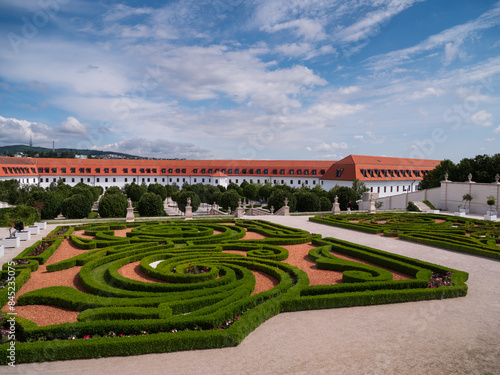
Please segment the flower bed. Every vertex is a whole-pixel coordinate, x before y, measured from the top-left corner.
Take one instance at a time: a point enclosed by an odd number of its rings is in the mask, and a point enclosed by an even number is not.
[[[16,345],[16,363],[123,355],[235,346],[263,322],[281,312],[314,309],[412,301],[463,296],[467,293],[467,273],[331,238],[325,238],[297,229],[255,220],[226,225],[221,222],[195,220],[189,223],[169,221],[135,225],[125,238],[116,236],[108,224],[81,229],[94,233],[96,239],[84,239],[72,234],[71,243],[89,248],[80,254],[51,263],[46,268],[56,280],[59,272],[71,272],[74,266],[83,266],[77,272],[82,289],[57,285],[31,290],[18,296],[18,306],[43,305],[63,308],[78,314],[76,322],[39,326],[31,321],[18,317],[19,336]],[[308,258],[323,272],[336,272],[342,275],[342,284],[311,285],[306,271],[287,263],[289,251],[282,246],[311,243]],[[264,274],[276,282],[270,287],[255,294],[255,272]],[[119,272],[126,265],[135,265],[149,280],[128,278]],[[452,284],[440,285],[433,273],[449,275]],[[261,234],[265,238],[243,240],[247,230]],[[389,269],[406,274],[408,278],[395,280]],[[34,246],[18,260],[26,260],[38,248]],[[58,240],[35,257],[41,257],[62,240]],[[15,272],[28,274],[30,269],[21,269]],[[4,350],[8,344],[2,344],[0,350]],[[166,281],[154,283],[151,279]]]
[[[309,219],[313,222],[376,234],[382,234],[389,237],[397,237],[401,239],[455,251],[467,253],[500,260],[499,236],[500,228],[497,223],[474,219],[452,217],[447,215],[425,214],[393,214],[383,213],[378,214],[332,215],[318,215]]]

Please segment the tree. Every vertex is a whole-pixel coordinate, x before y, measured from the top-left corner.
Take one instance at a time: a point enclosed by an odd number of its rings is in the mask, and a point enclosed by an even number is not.
[[[240,186],[233,182],[232,182],[228,184],[227,190],[236,190],[237,193],[241,196],[243,196],[243,190]]]
[[[290,211],[293,212],[296,210],[296,198],[291,192],[286,189],[282,188],[275,188],[270,197],[268,201],[268,205],[273,206],[275,211],[279,211],[278,210],[285,205],[284,204],[285,198],[288,198],[288,206],[290,207]]]
[[[71,219],[78,219],[85,218],[89,215],[91,211],[92,205],[89,206],[88,201],[88,197],[83,194],[76,194],[65,199],[62,203],[61,209],[62,213],[66,218]]]
[[[123,195],[123,194],[120,188],[116,186],[111,186],[106,190],[104,195],[110,195],[114,194]]]
[[[352,189],[354,190],[355,194],[355,198],[353,202],[357,201],[362,199],[362,196],[364,192],[368,192],[369,190],[363,182],[362,182],[358,179],[354,179],[352,185]]]
[[[328,197],[324,196],[323,195],[320,199],[321,212],[322,211],[330,211],[332,208],[332,203]]]
[[[309,191],[299,189],[294,195],[296,199],[296,210],[299,212],[311,212],[320,211],[321,207],[320,201],[319,197],[315,194]]]
[[[243,196],[247,198],[249,200],[254,200],[258,198],[259,186],[255,184],[251,183],[253,184],[248,184],[243,187]]]
[[[350,200],[351,201],[353,209],[358,209],[356,201],[358,194],[354,189],[347,187],[337,185],[328,192],[330,201],[334,201],[335,196],[338,196],[338,200],[341,210],[347,210],[347,206]]]
[[[60,194],[56,191],[47,191],[40,194],[38,200],[43,203],[43,207],[41,211],[41,219],[46,220],[50,220],[55,218],[61,213],[62,203],[65,198]]]
[[[267,183],[265,184],[259,188],[258,195],[260,197],[267,201],[269,198],[272,192],[272,188],[271,184]]]
[[[158,183],[153,183],[148,186],[148,191],[151,192],[155,193],[161,197],[163,201],[168,197],[168,193],[167,190],[164,185],[162,185]]]
[[[238,201],[240,198],[236,190],[233,189],[229,190],[225,191],[227,192],[222,193],[219,205],[225,209],[230,208],[232,212],[233,211],[238,207]]]
[[[147,191],[147,189],[140,185],[138,185],[133,182],[133,183],[128,186],[127,187],[126,193],[127,197],[131,199],[134,202],[138,202],[141,198]]]
[[[128,204],[127,199],[121,192],[117,193],[110,193],[106,192],[101,198],[99,202],[99,206],[98,211],[99,215],[103,218],[116,217],[124,217],[126,216]],[[108,188],[109,191],[112,188]]]
[[[191,198],[191,202],[192,212],[196,212],[201,204],[201,200],[197,193],[193,191],[187,190],[182,190],[182,191],[178,193],[176,202],[177,202],[179,210],[183,212],[185,212],[185,208],[187,204],[187,201],[188,197]]]
[[[137,206],[140,216],[162,216],[164,212],[164,208],[163,201],[160,196],[154,193],[150,192],[146,192],[140,198]]]

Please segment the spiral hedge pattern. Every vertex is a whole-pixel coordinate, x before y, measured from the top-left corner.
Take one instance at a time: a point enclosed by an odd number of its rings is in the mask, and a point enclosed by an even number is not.
[[[405,240],[481,256],[500,260],[500,225],[494,222],[468,218],[434,214],[407,214],[381,213],[376,214],[330,215],[317,215],[308,220],[319,223],[376,234],[382,232],[384,236],[395,237]]]
[[[281,312],[458,297],[467,294],[467,273],[347,242],[260,220],[240,221],[204,221],[88,224],[81,227],[92,239],[73,235],[73,228],[51,240],[58,244],[66,237],[82,250],[81,254],[61,262],[51,264],[46,268],[57,277],[57,271],[80,265],[79,279],[87,293],[68,287],[58,286],[39,289],[20,295],[18,305],[53,305],[79,312],[78,322],[40,327],[28,320],[19,318],[17,324],[23,340],[16,343],[16,362],[28,362],[150,353],[235,346],[263,322]],[[343,271],[343,284],[310,286],[307,274],[302,270],[286,263],[289,253],[283,246],[311,242],[315,247],[308,253],[319,269]],[[140,270],[158,282],[139,281],[122,276],[119,268],[138,261]],[[34,261],[26,250],[16,258],[31,260],[27,265],[17,267],[18,289],[28,277],[34,263],[45,263],[45,257]],[[277,280],[277,285],[266,291],[254,294],[255,277],[252,271],[260,271]],[[434,273],[450,273],[454,285],[429,289],[429,282]],[[409,280],[394,280],[385,267],[414,277]],[[375,264],[369,265],[339,258],[334,253],[344,254]],[[257,240],[242,240],[247,231],[259,233],[265,238]],[[132,226],[126,237],[116,237],[114,231]],[[0,293],[0,299],[5,303],[5,296]],[[237,254],[226,250],[240,250]]]

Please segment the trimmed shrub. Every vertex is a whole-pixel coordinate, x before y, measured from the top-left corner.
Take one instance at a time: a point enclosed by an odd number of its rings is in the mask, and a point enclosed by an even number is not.
[[[143,194],[138,203],[138,211],[141,216],[162,216],[164,213],[164,209],[163,202],[160,196],[154,193],[148,192]]]
[[[89,205],[89,201],[87,196],[82,194],[78,194],[70,197],[66,199],[62,202],[61,210],[63,215],[64,216],[69,219],[77,219],[86,218],[89,214],[91,212],[92,204]]]
[[[99,202],[99,208],[98,210],[99,214],[102,218],[119,217],[125,217],[127,212],[128,203],[126,197],[120,192],[112,193],[108,194],[108,192],[103,196],[101,198]]]

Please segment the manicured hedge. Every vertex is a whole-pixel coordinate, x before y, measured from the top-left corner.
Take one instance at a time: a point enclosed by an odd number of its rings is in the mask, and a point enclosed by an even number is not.
[[[391,303],[463,296],[467,293],[467,273],[441,266],[347,242],[260,220],[237,221],[235,225],[226,225],[220,220],[203,221],[195,220],[189,222],[166,220],[148,223],[118,224],[104,223],[83,225],[80,229],[95,238],[90,239],[71,234],[69,240],[83,250],[79,255],[47,266],[47,270],[57,275],[57,271],[81,265],[78,277],[86,292],[63,286],[54,286],[31,291],[18,296],[18,305],[46,305],[57,306],[79,312],[78,322],[40,326],[19,317],[17,329],[24,340],[16,343],[16,363],[128,355],[233,346],[238,344],[252,331],[266,320],[284,311]],[[318,268],[343,272],[343,284],[310,286],[308,276],[304,271],[286,263],[289,253],[283,246],[310,242],[317,246],[308,253]],[[428,288],[433,272],[451,272],[453,286]],[[260,272],[275,280],[275,287],[253,295],[256,283],[254,272]],[[136,267],[145,280],[136,280],[121,275],[122,267]],[[386,268],[404,273],[412,279],[394,281]],[[20,282],[29,277],[31,264],[16,270]],[[260,240],[243,240],[247,230],[267,236]],[[339,253],[372,263],[369,265],[339,258]],[[115,236],[114,230],[132,227],[126,238]],[[6,364],[6,358],[0,356],[0,363]],[[2,344],[0,350],[5,350],[7,344]],[[236,249],[238,254],[227,252]],[[484,241],[495,241],[489,237]]]

